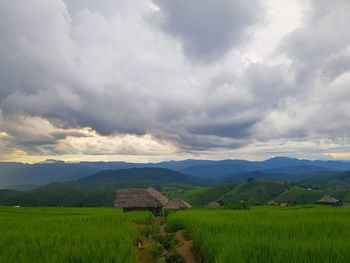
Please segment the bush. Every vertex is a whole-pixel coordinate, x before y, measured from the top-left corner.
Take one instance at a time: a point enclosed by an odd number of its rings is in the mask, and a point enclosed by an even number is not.
[[[153,246],[148,249],[148,253],[150,254],[152,258],[156,260],[156,259],[160,257],[162,253],[162,247],[159,245],[155,246]]]
[[[165,261],[167,263],[185,263],[185,260],[179,255],[174,252],[173,252],[171,253],[170,253],[166,256]]]
[[[161,240],[161,243],[164,248],[164,249],[169,250],[171,250],[174,246],[175,248],[176,243],[177,243],[175,239],[175,234],[169,234]]]

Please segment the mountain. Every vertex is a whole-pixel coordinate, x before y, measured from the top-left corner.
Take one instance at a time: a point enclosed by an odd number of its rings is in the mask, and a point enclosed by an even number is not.
[[[226,178],[221,181],[223,182],[240,183],[246,181],[250,179],[261,180],[286,181],[291,182],[297,182],[320,174],[325,175],[333,175],[335,171],[330,171],[330,170],[322,167],[307,165],[301,166],[294,166],[275,168],[263,170],[259,170],[240,174],[234,173],[225,175]]]
[[[221,161],[216,161],[208,162],[204,164],[199,164],[192,166],[190,166],[180,170],[183,173],[193,175],[202,178],[206,179],[219,180],[225,178],[229,173],[230,175],[233,173],[238,175],[239,174],[259,169],[255,162],[251,162],[242,160],[223,160]]]
[[[264,161],[226,160],[212,161],[214,160],[194,160],[170,161],[155,163],[102,162],[90,162],[66,163],[61,161],[49,160],[45,162],[34,164],[12,163],[0,163],[0,188],[5,188],[21,190],[30,190],[47,184],[53,182],[61,182],[70,181],[82,178],[101,171],[136,168],[166,168],[214,182],[244,182],[249,176],[258,179],[275,179],[292,181],[308,179],[306,178],[322,172],[343,171],[350,171],[350,162],[334,161],[313,161],[282,157],[276,157]]]
[[[43,186],[31,191],[25,192],[10,190],[0,190],[0,205],[42,206],[112,206],[115,199],[116,189],[121,188],[146,187],[152,186],[159,189],[161,185],[203,185],[204,181],[194,177],[185,175],[178,172],[162,168],[133,168],[129,169],[111,170],[102,171],[78,180],[58,183],[53,183]]]
[[[68,185],[73,186],[80,189],[87,190],[103,190],[107,188],[115,189],[121,185],[125,186],[128,185],[135,187],[142,184],[147,185],[179,184],[190,185],[202,185],[207,182],[192,176],[185,175],[179,172],[163,168],[129,168],[131,169],[110,170],[99,172],[95,174],[81,179],[76,181],[61,183],[61,185]]]
[[[283,157],[276,157],[261,162],[255,161],[234,160],[214,161],[201,165],[190,166],[180,170],[181,172],[202,178],[209,179],[219,182],[242,182],[250,177],[263,180],[266,179],[296,181],[306,178],[320,172],[343,171],[350,170],[350,162],[334,161],[314,161]]]

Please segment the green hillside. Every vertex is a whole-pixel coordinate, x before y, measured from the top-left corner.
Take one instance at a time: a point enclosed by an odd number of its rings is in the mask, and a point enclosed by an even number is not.
[[[243,183],[239,185],[219,198],[219,199],[225,203],[229,203],[242,200],[249,204],[257,204],[255,205],[263,204],[272,199],[275,198],[285,191],[288,187],[285,184],[277,182],[259,181],[253,181],[255,180],[249,182]]]
[[[315,203],[326,194],[330,194],[340,200],[344,200],[344,199],[348,193],[348,190],[344,189],[331,188],[325,189],[311,189],[303,188],[296,186],[294,186],[287,190],[277,197],[272,200],[276,201],[278,203],[288,203],[292,205],[303,204],[311,204]]]
[[[194,206],[205,206],[210,202],[216,200],[226,193],[232,190],[236,185],[232,184],[223,184],[219,185],[215,185],[210,187],[192,187],[170,186],[162,186],[161,191],[170,198],[181,198],[192,204]]]

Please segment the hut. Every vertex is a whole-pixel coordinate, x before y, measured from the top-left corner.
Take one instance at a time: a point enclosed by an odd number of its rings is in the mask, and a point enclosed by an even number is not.
[[[164,206],[165,209],[169,209],[176,210],[189,208],[193,207],[190,204],[185,201],[181,199],[174,199],[170,201]]]
[[[269,206],[278,206],[278,203],[274,201],[271,201],[266,204]]]
[[[210,208],[220,208],[221,206],[222,205],[218,202],[214,202],[216,201],[208,203],[207,207]]]
[[[136,188],[131,189],[121,189],[117,190],[117,196],[114,207],[118,208],[122,208],[124,212],[141,210],[145,211],[149,211],[156,215],[160,215],[164,206],[168,203],[168,198],[167,198],[159,192],[153,188],[142,189]]]
[[[319,200],[318,201],[319,204],[331,205],[335,206],[340,205],[340,201],[339,200],[335,198],[330,195],[327,194],[325,195]]]

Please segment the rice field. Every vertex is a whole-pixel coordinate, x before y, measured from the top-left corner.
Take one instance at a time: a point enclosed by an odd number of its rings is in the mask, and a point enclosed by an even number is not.
[[[38,263],[97,262],[133,263],[137,262],[137,258],[135,245],[135,241],[138,235],[137,230],[133,223],[145,223],[151,219],[151,215],[147,213],[139,212],[123,214],[120,210],[115,209],[99,208],[92,209],[86,208],[18,208],[0,207],[0,262],[5,263]]]
[[[255,262],[279,262],[288,263],[292,262],[315,263],[331,262],[346,263],[350,262],[350,209],[342,207],[324,207],[317,206],[313,207],[254,207],[249,210],[188,210],[178,212],[169,216],[167,223],[172,230],[186,229],[194,242],[194,249],[204,257],[206,263]]]

